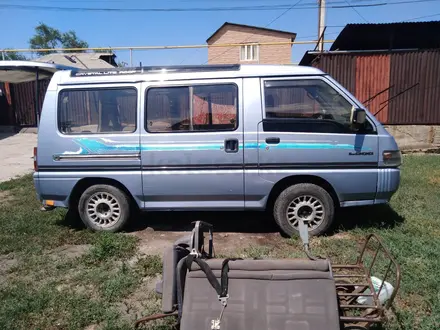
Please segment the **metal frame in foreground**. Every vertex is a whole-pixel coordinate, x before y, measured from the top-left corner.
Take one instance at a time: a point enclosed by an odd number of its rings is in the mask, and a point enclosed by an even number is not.
[[[335,281],[341,315],[340,318],[341,323],[347,328],[368,329],[372,324],[383,322],[385,317],[385,311],[390,308],[400,287],[401,276],[400,267],[392,256],[379,237],[374,234],[369,234],[365,241],[355,264],[345,265],[332,265]],[[378,258],[379,252],[383,253],[387,264],[385,273],[381,279],[382,283],[378,291],[374,290],[373,284],[371,280],[372,271],[377,262]],[[384,282],[390,278],[390,271],[393,271],[395,276],[394,289],[386,303],[382,304],[379,299],[379,295],[384,287]],[[356,300],[360,297],[371,297],[372,304],[359,304]],[[371,251],[372,259],[371,263],[367,266],[365,257]],[[376,242],[376,247],[372,249],[373,242]],[[369,292],[365,291],[369,288]]]

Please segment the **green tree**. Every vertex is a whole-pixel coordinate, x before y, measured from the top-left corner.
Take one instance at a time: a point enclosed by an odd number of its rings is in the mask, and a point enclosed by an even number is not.
[[[35,29],[35,35],[29,40],[29,44],[31,49],[35,49],[38,55],[43,56],[49,53],[53,53],[57,51],[42,52],[37,49],[70,48],[88,48],[88,43],[78,38],[75,31],[70,31],[63,33],[57,29],[49,26],[41,22]]]
[[[0,60],[23,60],[27,60],[26,56],[23,55],[19,53],[15,52],[2,52],[4,53],[0,54]]]
[[[85,41],[81,40],[77,37],[76,32],[72,30],[62,34],[61,39],[61,43],[63,48],[88,48],[89,44]]]
[[[29,44],[31,49],[49,49],[58,48],[60,44],[61,36],[60,31],[47,25],[41,22],[35,29],[35,35],[29,40]],[[37,52],[36,53],[41,56],[42,56],[51,52]]]

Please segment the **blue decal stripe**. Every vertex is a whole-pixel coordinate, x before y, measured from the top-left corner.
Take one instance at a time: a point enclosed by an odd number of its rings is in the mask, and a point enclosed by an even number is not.
[[[223,144],[194,144],[170,145],[172,144],[164,145],[157,144],[151,145],[144,145],[141,147],[136,144],[113,144],[85,138],[73,140],[81,147],[81,154],[98,153],[106,153],[118,151],[123,152],[157,151],[199,151],[220,150],[224,147]],[[266,149],[268,146],[272,149],[324,149],[353,150],[357,149],[355,145],[349,144],[316,143],[315,142],[307,143],[303,142],[299,143],[280,143],[275,145],[271,144],[251,142],[251,143],[240,144],[248,149]],[[372,148],[364,147],[357,151],[368,151]]]

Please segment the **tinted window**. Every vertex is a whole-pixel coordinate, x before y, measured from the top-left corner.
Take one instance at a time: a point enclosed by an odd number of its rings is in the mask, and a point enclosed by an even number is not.
[[[151,88],[147,90],[146,129],[149,132],[209,131],[228,130],[235,130],[237,126],[238,107],[237,104],[237,85],[229,84],[227,85],[196,86]]]
[[[136,131],[137,97],[137,91],[133,88],[99,88],[94,89],[66,89],[60,92],[58,103],[58,126],[60,131],[65,134],[88,134],[111,133],[130,133]]]
[[[310,80],[270,81],[265,81],[265,104],[266,118],[303,118],[326,119],[334,120],[344,124],[349,124],[350,120],[352,105],[333,88],[321,80]]]

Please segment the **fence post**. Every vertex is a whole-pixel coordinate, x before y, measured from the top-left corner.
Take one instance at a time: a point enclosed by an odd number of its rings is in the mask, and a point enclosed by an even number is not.
[[[36,74],[35,91],[35,107],[36,123],[37,129],[39,126],[39,70],[37,66],[36,70]]]

